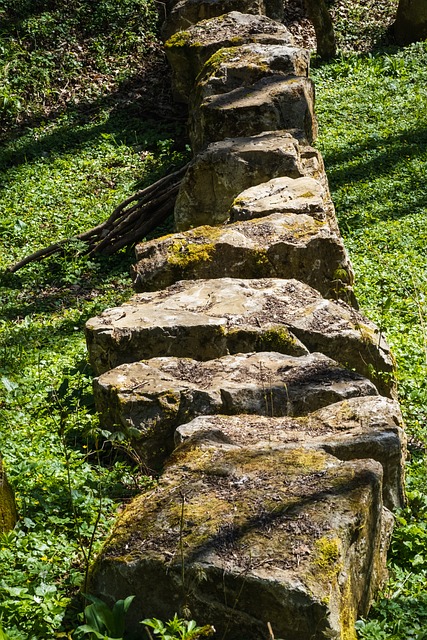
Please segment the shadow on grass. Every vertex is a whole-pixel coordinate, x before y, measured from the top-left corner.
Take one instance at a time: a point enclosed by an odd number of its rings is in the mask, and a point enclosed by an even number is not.
[[[427,166],[427,129],[423,126],[391,135],[376,135],[359,144],[351,144],[339,151],[325,152],[324,159],[329,181],[332,191],[345,190],[346,185],[349,189],[349,196],[353,197],[350,190],[354,190],[354,205],[342,206],[340,224],[346,226],[350,231],[368,224],[374,224],[379,221],[395,220],[416,213],[418,209],[425,209],[426,203],[424,189]],[[377,217],[360,217],[357,212],[371,203],[375,189],[378,189],[378,205],[384,200],[384,206],[378,209]],[[357,184],[371,182],[372,189],[364,190]],[[388,178],[387,183],[382,186],[380,181]],[[418,160],[420,165],[417,171],[416,165]]]
[[[41,123],[34,120],[26,123],[25,129],[21,128],[13,131],[6,137],[0,150],[0,171],[6,172],[0,177],[3,187],[7,182],[7,169],[32,162],[51,154],[69,153],[84,147],[103,136],[113,136],[117,143],[143,147],[148,150],[157,149],[159,141],[177,137],[177,149],[184,149],[186,143],[185,126],[186,114],[177,105],[173,112],[168,106],[172,101],[169,97],[169,88],[165,86],[159,88],[166,93],[163,101],[158,93],[157,111],[152,104],[152,112],[144,97],[149,89],[146,85],[148,79],[136,74],[119,85],[117,90],[107,95],[75,105],[70,105],[64,113],[52,114],[44,120],[44,124],[51,122],[53,130],[43,134],[38,138],[29,134],[31,128]]]

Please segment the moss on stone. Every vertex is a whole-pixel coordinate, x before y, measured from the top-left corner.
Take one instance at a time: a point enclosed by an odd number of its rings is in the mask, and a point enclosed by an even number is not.
[[[186,31],[179,31],[172,36],[167,40],[165,44],[165,48],[182,47],[188,45],[190,40],[191,36],[190,32]]]
[[[260,337],[257,346],[257,350],[262,351],[276,351],[280,353],[288,353],[289,351],[294,352],[298,345],[297,339],[291,334],[287,328],[278,327],[264,331],[263,332]]]
[[[316,556],[314,562],[321,570],[324,577],[328,579],[335,579],[342,567],[340,560],[340,541],[336,538],[331,538],[323,537],[315,542],[315,548]]]
[[[176,241],[168,249],[168,255],[167,259],[169,264],[185,269],[200,262],[207,262],[211,260],[213,255],[215,252],[215,244],[213,243],[198,244],[194,243],[188,243],[184,241]]]

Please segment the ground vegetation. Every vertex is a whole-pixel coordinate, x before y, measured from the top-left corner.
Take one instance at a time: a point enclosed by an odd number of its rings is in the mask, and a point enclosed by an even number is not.
[[[0,450],[17,497],[21,519],[15,530],[0,536],[0,617],[9,637],[15,640],[65,638],[80,624],[85,603],[77,596],[84,587],[87,565],[98,549],[117,512],[134,493],[150,485],[152,479],[124,438],[100,430],[91,395],[91,371],[87,363],[83,334],[84,321],[110,306],[116,306],[130,296],[129,268],[134,255],[125,248],[110,258],[83,255],[77,241],[65,259],[56,256],[11,275],[6,267],[40,248],[103,222],[120,203],[140,189],[185,163],[187,156],[183,117],[171,100],[167,68],[157,36],[159,4],[137,0],[98,2],[96,12],[90,0],[71,0],[66,4],[49,0],[0,0],[0,271]],[[408,507],[398,514],[390,560],[390,581],[375,605],[369,620],[358,622],[359,636],[370,640],[427,638],[427,477],[426,462],[427,348],[426,207],[424,193],[427,169],[427,45],[421,42],[400,50],[387,45],[384,39],[395,13],[396,2],[337,0],[331,7],[340,57],[313,69],[320,127],[319,145],[325,159],[340,223],[356,272],[356,293],[367,316],[376,321],[392,346],[398,363],[399,391],[410,438],[411,458],[408,465]],[[313,30],[297,5],[287,2],[288,20],[299,41],[313,42]]]

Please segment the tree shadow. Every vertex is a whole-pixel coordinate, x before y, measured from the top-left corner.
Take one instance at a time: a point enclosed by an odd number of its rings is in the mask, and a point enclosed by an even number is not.
[[[417,212],[417,209],[425,209],[426,203],[423,191],[425,182],[423,172],[408,168],[400,175],[396,170],[399,164],[405,163],[409,167],[410,163],[424,156],[427,162],[427,129],[423,125],[396,134],[384,135],[378,134],[359,144],[352,143],[338,151],[325,152],[324,157],[328,178],[332,191],[343,190],[346,186],[353,187],[360,182],[374,182],[388,176],[392,178],[386,192],[377,195],[384,198],[384,205],[376,219],[360,218],[357,214],[347,219],[352,209],[362,209],[372,201],[372,191],[368,190],[364,193],[359,187],[355,206],[349,205],[346,213],[341,212],[340,224],[346,224],[351,231],[368,223],[374,224],[378,221],[397,220]]]
[[[177,135],[179,148],[185,147],[184,134],[186,113],[178,108],[173,108],[169,81],[163,81],[156,94],[157,99],[154,105],[152,96],[146,94],[156,87],[150,87],[150,74],[143,76],[138,73],[123,81],[115,91],[92,100],[83,101],[78,105],[69,105],[65,110],[52,113],[42,121],[46,124],[51,123],[53,129],[37,137],[28,135],[31,129],[40,125],[40,118],[29,119],[23,127],[13,130],[4,138],[0,156],[0,170],[6,171],[10,168],[35,161],[48,154],[62,154],[81,148],[102,135],[115,135],[118,142],[133,145],[145,145],[147,149],[155,149],[159,140],[167,139]],[[1,179],[3,185],[7,179],[4,174]],[[107,114],[100,123],[101,113]],[[60,124],[63,119],[66,124]]]

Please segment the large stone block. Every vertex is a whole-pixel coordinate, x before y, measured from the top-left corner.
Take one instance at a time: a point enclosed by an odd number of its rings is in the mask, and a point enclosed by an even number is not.
[[[322,159],[318,151],[309,146],[301,145],[289,132],[273,131],[250,137],[232,138],[211,144],[193,159],[182,181],[175,206],[175,223],[178,230],[183,230],[207,224],[214,225],[227,221],[230,214],[229,210],[237,196],[250,187],[264,183],[278,177],[300,178],[304,176],[313,178],[321,184],[324,206],[332,229],[339,234],[334,209],[330,197],[327,180]]]
[[[205,98],[200,104],[194,105],[191,111],[189,134],[193,151],[197,152],[212,142],[235,137],[256,135],[266,131],[292,129],[301,131],[301,136],[311,143],[317,136],[317,124],[314,112],[314,85],[309,78],[292,76],[288,77],[273,75],[265,77],[251,85],[235,89],[225,94],[215,95]]]
[[[201,104],[206,98],[216,95],[224,94],[239,88],[250,86],[267,76],[274,75],[290,75],[308,77],[310,60],[310,55],[308,50],[300,48],[280,45],[265,45],[254,43],[250,43],[236,47],[223,48],[216,52],[205,64],[197,79],[192,105]]]
[[[399,0],[395,23],[392,25],[392,29],[398,43],[404,45],[421,40],[427,39],[427,5],[425,0]]]
[[[354,296],[352,291],[353,273],[341,239],[330,229],[323,207],[322,198],[307,197],[307,184],[321,186],[313,180],[301,178],[305,185],[305,198],[280,200],[282,211],[265,217],[218,227],[202,227],[140,244],[136,249],[137,262],[132,268],[132,278],[137,292],[157,290],[167,287],[180,280],[230,277],[245,278],[297,278],[315,288],[325,297],[336,299],[340,298],[354,303]],[[256,210],[266,214],[267,206],[264,199],[262,206],[259,197]],[[239,205],[239,211],[243,216],[244,207]],[[285,213],[286,206],[295,211]]]
[[[279,0],[179,0],[173,3],[162,27],[162,36],[165,41],[179,31],[185,30],[201,21],[221,16],[232,11],[237,11],[244,14],[265,15],[271,19],[281,21],[283,14],[283,3]]]
[[[191,421],[178,427],[175,434],[175,441],[177,445],[187,441],[198,442],[204,441],[228,443],[237,446],[249,446],[254,449],[300,448],[300,447],[321,449],[342,460],[373,459],[379,462],[383,468],[383,500],[386,507],[390,509],[402,508],[405,503],[404,478],[404,468],[406,453],[406,441],[400,409],[397,402],[380,396],[353,397],[320,409],[303,417],[274,417],[274,407],[272,403],[269,417],[249,415],[230,416],[218,415],[198,417]]]
[[[228,13],[232,11],[237,11],[244,14],[265,15],[265,4],[264,0],[179,0],[173,4],[161,30],[163,40],[167,40],[173,36],[177,32],[185,30],[201,21],[211,19]]]
[[[191,357],[202,360],[209,360],[230,353],[273,350],[292,355],[318,351],[372,379],[384,396],[390,394],[393,387],[393,363],[389,349],[376,326],[364,318],[358,311],[342,302],[338,303],[326,300],[315,290],[295,280],[267,279],[247,280],[232,278],[192,281],[182,281],[162,291],[137,294],[127,303],[118,308],[108,309],[99,316],[88,321],[86,328],[90,361],[95,371],[100,373],[126,362],[159,356]]]
[[[303,177],[297,179],[285,177],[279,177],[250,188],[239,194],[230,207],[229,213],[231,222],[254,219],[275,214],[306,214],[317,220],[326,220],[330,221],[329,212],[325,203],[326,197],[325,191],[322,185],[312,178]]]
[[[359,616],[366,614],[374,591],[385,577],[385,558],[391,527],[391,517],[381,504],[382,469],[380,464],[371,460],[342,462],[324,452],[297,448],[293,450],[252,448],[206,443],[177,450],[155,490],[139,497],[125,510],[98,558],[91,576],[91,591],[111,603],[132,594],[136,596],[129,611],[127,632],[130,637],[139,637],[141,620],[147,616],[167,619],[184,610],[201,624],[213,624],[219,636],[231,640],[264,640],[268,635],[267,622],[271,624],[276,636],[288,640],[322,640],[326,637],[355,640],[354,623]]]
[[[305,415],[319,408],[350,397],[376,395],[377,391],[373,384],[365,378],[340,366],[329,358],[317,353],[299,357],[294,357],[272,352],[251,354],[238,354],[204,362],[183,358],[157,358],[119,366],[100,376],[94,383],[95,402],[104,426],[114,430],[120,429],[131,435],[134,446],[148,466],[159,466],[173,449],[175,428],[200,415],[225,414],[229,415],[249,413],[258,415],[291,416]]]
[[[166,53],[173,72],[173,80],[174,96],[177,101],[187,103],[193,90],[196,78],[202,69],[206,61],[219,49],[249,43],[293,45],[293,38],[289,31],[281,24],[264,16],[244,14],[237,11],[233,11],[218,17],[202,21],[185,31],[181,31],[172,36],[165,44]]]

